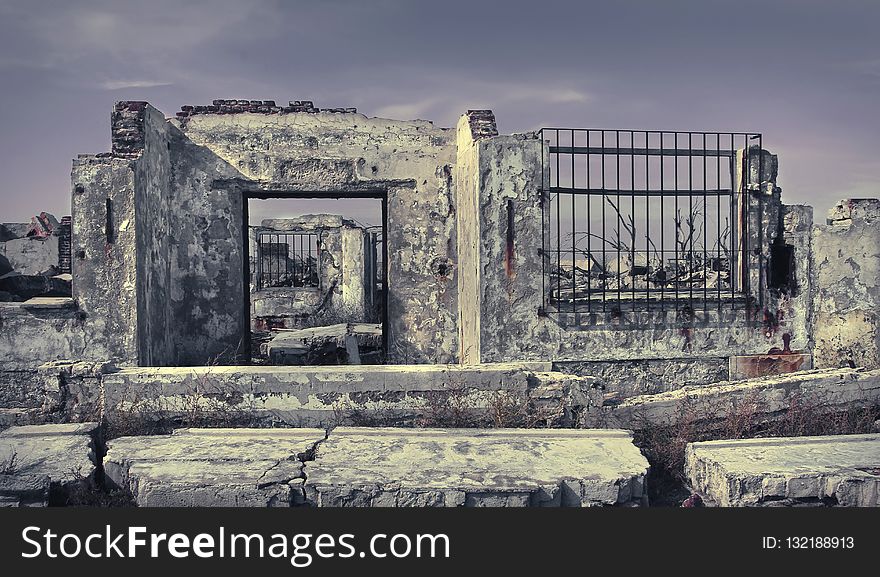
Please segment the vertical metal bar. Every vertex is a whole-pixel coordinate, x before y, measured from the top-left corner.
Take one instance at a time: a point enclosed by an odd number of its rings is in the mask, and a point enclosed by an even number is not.
[[[576,244],[576,224],[575,220],[576,212],[576,199],[577,195],[572,192],[571,197],[571,225],[572,247],[572,312],[576,314],[577,306],[577,285]],[[572,191],[576,188],[575,169],[575,155],[574,151],[575,145],[575,132],[573,128],[570,135],[572,152],[571,155],[571,187]]]
[[[665,219],[664,208],[666,200],[665,193],[664,167],[665,161],[665,156],[663,155],[664,137],[664,132],[659,132],[659,148],[661,152],[659,159],[660,163],[660,188],[661,192],[660,201],[660,258],[661,262],[660,265],[663,272],[663,279],[661,279],[661,292],[660,301],[661,305],[660,309],[662,314],[665,310],[665,290],[667,273],[666,268],[665,233]]]
[[[739,247],[737,240],[739,232],[737,217],[737,204],[739,196],[736,186],[736,149],[734,136],[731,132],[730,136],[730,146],[731,154],[729,161],[730,194],[729,203],[730,235],[730,249],[731,259],[728,265],[729,271],[730,297],[733,310],[736,310],[736,302],[735,295],[739,278],[737,268],[740,256]]]
[[[606,305],[607,299],[607,282],[608,278],[607,263],[607,250],[606,246],[607,242],[606,229],[606,207],[607,197],[605,193],[606,187],[605,147],[605,130],[601,130],[601,172],[602,190],[603,190],[601,203],[602,215],[602,254],[603,258],[602,265],[603,282],[602,293],[602,306],[603,316],[607,311]]]
[[[617,302],[618,310],[622,312],[621,303],[621,268],[620,233],[621,221],[620,182],[620,131],[616,130],[616,150],[615,154],[616,164],[616,179],[615,183],[616,195],[616,224],[617,244],[616,248],[617,256],[616,268],[617,274]]]
[[[650,195],[646,193],[645,198],[646,216],[645,220],[646,224],[645,241],[646,267],[645,281],[646,291],[646,309],[649,313],[651,308],[650,283],[651,264],[650,251]],[[645,147],[646,151],[645,158],[645,188],[646,192],[651,189],[650,182],[650,157],[649,132],[645,130]]]
[[[703,173],[702,177],[703,191],[703,252],[701,264],[703,268],[703,310],[705,319],[707,311],[707,290],[708,272],[706,269],[709,250],[707,245],[709,220],[708,222],[707,191],[706,181],[707,175],[706,136],[706,132],[702,133],[703,161]],[[709,267],[711,270],[711,262]]]
[[[675,275],[673,284],[675,293],[675,303],[676,313],[679,309],[679,283],[680,271],[679,248],[679,233],[683,234],[683,230],[681,227],[678,190],[679,192],[679,185],[678,164],[679,166],[678,144],[679,132],[674,132],[674,205],[676,226],[674,242],[675,260]]]
[[[562,276],[561,261],[561,194],[558,190],[559,186],[559,154],[558,150],[555,156],[556,174],[556,186],[557,190],[556,197],[556,206],[557,210],[556,219],[556,227],[557,231],[556,242],[557,272],[557,311],[561,311],[561,280]],[[557,147],[559,146],[559,131],[557,128],[555,136]]]
[[[593,256],[592,258],[591,211],[592,197],[590,192],[585,195],[586,203],[586,223],[587,275],[587,309],[588,313],[592,313],[592,286],[591,279]],[[586,187],[588,191],[591,190],[591,175],[590,162],[591,158],[589,150],[590,146],[590,131],[586,130],[586,147],[587,151],[585,155],[586,161]]]
[[[547,296],[547,280],[546,259],[548,259],[546,241],[549,233],[547,220],[548,214],[546,207],[546,202],[550,199],[548,198],[544,180],[545,172],[545,160],[544,149],[545,143],[543,128],[540,132],[541,150],[541,183],[540,192],[541,196],[540,200],[541,210],[541,260],[542,282],[542,306],[546,312],[547,310],[548,301]]]
[[[751,257],[749,247],[749,235],[751,211],[751,201],[749,193],[750,169],[750,152],[748,148],[748,137],[746,134],[743,140],[743,154],[741,170],[743,174],[741,186],[741,203],[743,207],[742,211],[741,234],[742,270],[740,273],[743,291],[746,296],[751,296],[751,286],[750,263]]]
[[[696,222],[693,205],[693,133],[688,131],[688,191],[689,213],[690,224],[689,225],[689,235],[690,245],[688,255],[689,277],[688,288],[689,286],[689,302],[688,304],[690,311],[694,311],[693,294],[693,281],[694,265],[693,261],[694,255],[694,235]]]
[[[634,150],[630,155],[631,174],[630,189],[631,193],[630,197],[631,203],[631,220],[633,231],[630,250],[631,254],[631,258],[630,268],[632,303],[633,312],[635,312],[636,290],[635,264],[637,251],[636,224],[636,210],[635,179],[635,154],[634,131],[630,131],[630,148]]]
[[[717,301],[719,313],[719,321],[721,321],[720,314],[722,309],[721,296],[722,248],[721,211],[721,180],[720,175],[721,165],[720,156],[721,146],[720,142],[721,134],[716,132],[716,188],[719,192],[716,198],[716,233],[718,245],[717,258],[718,277],[717,278]]]
[[[762,134],[757,134],[758,146],[758,184],[759,190],[757,196],[758,209],[759,213],[758,222],[758,231],[759,235],[758,250],[758,268],[759,290],[758,294],[759,302],[759,307],[763,308],[764,300],[764,289],[765,285],[764,278],[765,265],[764,258],[764,227],[763,223],[764,211],[764,201],[763,192],[759,189],[764,185],[763,154],[763,149]]]

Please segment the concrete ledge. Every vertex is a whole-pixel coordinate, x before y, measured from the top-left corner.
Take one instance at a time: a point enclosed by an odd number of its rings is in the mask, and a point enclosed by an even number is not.
[[[281,424],[289,426],[382,425],[410,425],[445,409],[449,398],[454,397],[455,411],[485,413],[497,400],[493,394],[499,393],[523,403],[549,407],[556,398],[558,410],[546,419],[556,423],[571,422],[578,407],[586,404],[585,395],[595,379],[548,372],[550,363],[506,363],[474,366],[444,365],[337,366],[317,367],[267,367],[263,366],[150,368],[128,369],[105,375],[103,379],[104,416],[112,424],[133,415],[151,415],[172,420],[196,412],[213,423],[223,426],[259,426]]]
[[[736,382],[724,382],[714,385],[688,387],[665,393],[632,397],[615,406],[591,411],[585,418],[586,426],[604,426],[616,428],[639,429],[649,426],[663,426],[671,424],[679,415],[684,405],[689,405],[698,421],[708,425],[720,422],[736,410],[747,407],[752,411],[755,423],[771,421],[782,416],[799,397],[816,401],[823,412],[833,413],[880,403],[880,370],[850,369],[824,369]]]
[[[633,444],[630,432],[606,430],[536,430],[514,429],[480,430],[443,429],[336,428],[318,448],[315,461],[306,463],[306,497],[315,506],[568,506],[633,505],[646,504],[645,478],[649,464]]]
[[[704,501],[722,506],[832,505],[868,507],[880,506],[880,434],[729,440],[692,443],[687,446],[685,471],[692,485],[704,497]]]
[[[112,485],[127,490],[139,506],[226,506],[235,507],[258,506],[288,506],[302,502],[302,460],[308,457],[319,442],[325,438],[325,431],[320,429],[182,429],[168,435],[118,438],[109,442],[104,464],[105,474]]]

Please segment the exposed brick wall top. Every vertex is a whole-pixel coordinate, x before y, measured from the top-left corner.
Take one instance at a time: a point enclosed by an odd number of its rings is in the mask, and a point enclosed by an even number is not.
[[[176,113],[176,117],[183,118],[200,114],[227,114],[244,113],[281,114],[301,112],[310,113],[324,112],[341,113],[357,113],[356,108],[316,108],[311,101],[303,100],[289,101],[288,106],[278,106],[274,100],[252,100],[230,99],[213,100],[212,105],[197,106],[187,105],[181,106],[181,111]]]
[[[112,156],[131,157],[139,156],[144,147],[144,121],[147,102],[141,101],[118,101],[114,107],[111,117]]]
[[[495,119],[494,114],[491,110],[468,110],[467,115],[473,139],[488,137],[498,136],[498,132]]]

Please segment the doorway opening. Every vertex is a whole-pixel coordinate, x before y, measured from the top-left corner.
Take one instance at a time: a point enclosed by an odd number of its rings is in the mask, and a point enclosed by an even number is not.
[[[384,364],[387,350],[387,248],[386,244],[387,202],[385,191],[359,192],[353,194],[281,192],[250,192],[246,196],[244,221],[247,225],[245,270],[247,334],[244,340],[250,344],[250,359],[253,364],[285,365]]]

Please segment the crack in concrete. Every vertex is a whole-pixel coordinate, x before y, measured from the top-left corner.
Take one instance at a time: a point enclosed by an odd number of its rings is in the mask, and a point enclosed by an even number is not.
[[[318,448],[322,443],[328,439],[332,428],[325,429],[325,437],[316,441],[305,453],[298,455],[301,465],[301,476],[302,482],[299,487],[300,497],[300,503],[308,504],[306,493],[306,486],[308,481],[307,462],[316,460]]]

